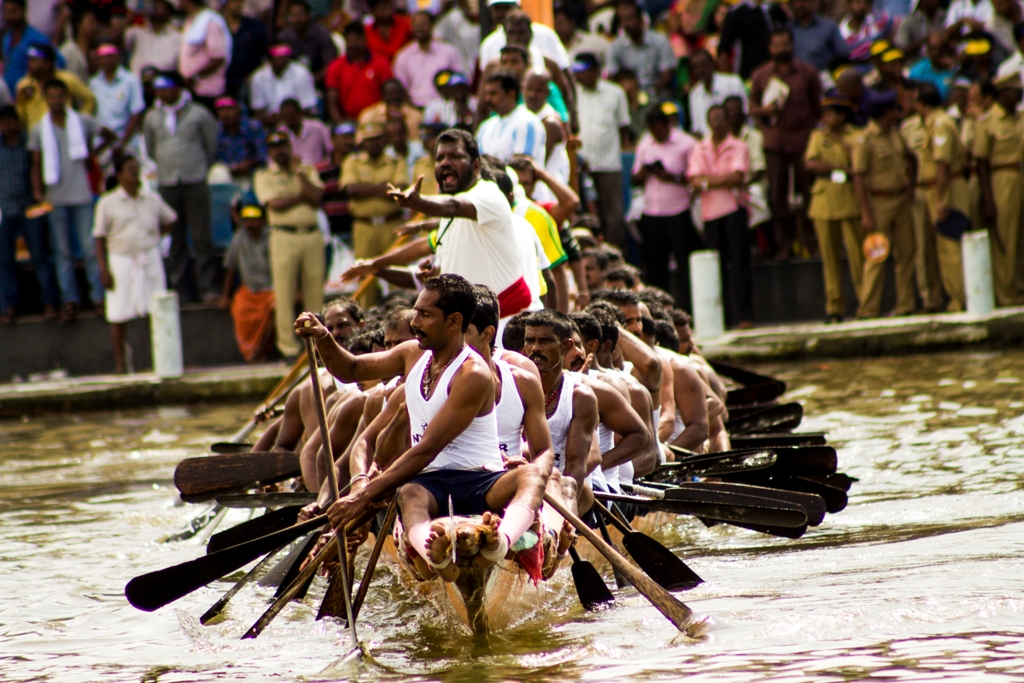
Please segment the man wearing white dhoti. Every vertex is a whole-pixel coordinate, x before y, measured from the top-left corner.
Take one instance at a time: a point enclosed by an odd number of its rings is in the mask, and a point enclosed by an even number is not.
[[[169,233],[177,219],[177,213],[157,194],[141,186],[138,161],[127,154],[115,168],[119,186],[103,195],[96,206],[93,232],[102,283],[106,291],[105,303],[106,319],[110,323],[118,374],[126,372],[125,351],[126,324],[128,320],[148,315],[151,295],[166,290],[166,281],[159,245],[161,233]]]

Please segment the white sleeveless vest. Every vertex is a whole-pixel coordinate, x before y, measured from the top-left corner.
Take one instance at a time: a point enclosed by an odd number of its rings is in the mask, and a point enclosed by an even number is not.
[[[519,394],[511,368],[507,362],[500,359],[492,360],[500,373],[502,386],[500,396],[495,406],[495,412],[497,416],[497,424],[499,448],[502,455],[506,458],[518,457],[522,455],[524,404]]]
[[[554,413],[548,419],[549,427],[555,459],[554,467],[560,472],[564,473],[566,461],[566,446],[569,426],[573,416],[572,402],[576,379],[571,372],[563,372],[564,379],[557,405]]]
[[[446,469],[457,470],[474,470],[501,471],[504,466],[499,453],[497,431],[496,411],[492,409],[487,415],[475,417],[466,429],[440,451],[431,463],[424,468],[424,472]],[[471,350],[466,346],[437,380],[437,385],[430,399],[425,399],[422,394],[421,386],[428,359],[432,358],[432,353],[423,354],[407,377],[406,402],[410,423],[411,440],[414,445],[421,440],[429,424],[448,398],[450,385],[453,375],[468,357]]]

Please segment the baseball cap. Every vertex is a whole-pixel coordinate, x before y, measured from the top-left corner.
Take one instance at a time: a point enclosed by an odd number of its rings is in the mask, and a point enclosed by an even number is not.
[[[241,218],[260,218],[264,216],[262,208],[257,205],[250,204],[245,206],[241,209],[240,214]]]
[[[596,55],[592,53],[579,53],[576,57],[570,67],[573,73],[581,73],[600,66],[599,65]]]
[[[228,96],[224,96],[216,99],[214,103],[214,108],[216,109],[229,107],[238,106],[238,104],[236,100]]]
[[[292,55],[292,48],[286,44],[278,44],[271,46],[268,50],[268,55],[272,57],[286,57]]]
[[[266,143],[268,146],[273,146],[285,144],[290,144],[290,139],[284,132],[276,131],[267,136]]]
[[[356,128],[353,124],[349,123],[341,123],[333,128],[333,134],[340,135],[350,135],[356,133]]]

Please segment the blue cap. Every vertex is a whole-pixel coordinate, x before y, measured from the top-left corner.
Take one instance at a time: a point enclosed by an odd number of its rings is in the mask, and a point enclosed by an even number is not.
[[[570,68],[573,73],[581,73],[594,68],[598,68],[599,64],[597,57],[592,53],[581,53],[577,55]]]
[[[333,134],[340,135],[347,135],[356,133],[356,128],[353,124],[349,123],[341,123],[334,127]]]

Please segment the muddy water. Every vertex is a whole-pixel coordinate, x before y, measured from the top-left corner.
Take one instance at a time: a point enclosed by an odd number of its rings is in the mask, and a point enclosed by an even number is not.
[[[634,680],[796,681],[885,680],[1024,680],[1024,493],[1024,353],[963,354],[762,366],[790,384],[790,397],[805,404],[804,431],[826,431],[839,450],[841,469],[859,478],[848,508],[796,542],[683,519],[658,531],[707,582],[682,597],[693,609],[714,619],[706,641],[675,642],[673,629],[636,592],[621,592],[613,609],[586,615],[575,603],[570,585],[556,581],[551,600],[510,631],[479,642],[453,632],[444,614],[420,600],[386,568],[379,573],[359,625],[374,659],[363,670],[320,673],[344,652],[348,634],[332,621],[312,621],[324,588],[318,579],[305,601],[290,606],[257,641],[238,638],[266,607],[268,589],[246,588],[219,623],[203,628],[197,618],[230,583],[216,583],[152,614],[136,611],[124,601],[123,586],[133,576],[199,556],[202,540],[160,545],[156,540],[177,530],[202,508],[175,505],[171,480],[174,464],[235,430],[248,406],[188,407],[0,422],[0,681],[105,681],[314,680],[351,675],[367,681]],[[234,510],[221,528],[247,518]]]

